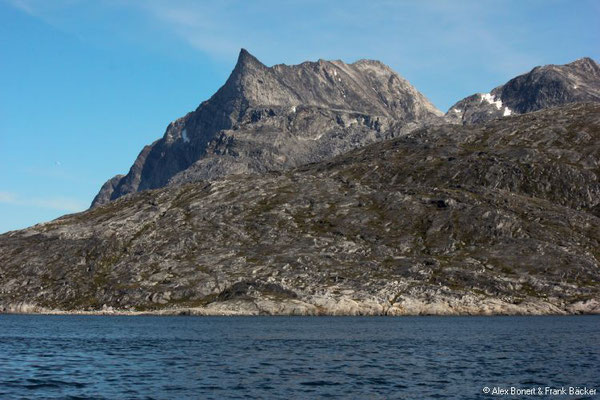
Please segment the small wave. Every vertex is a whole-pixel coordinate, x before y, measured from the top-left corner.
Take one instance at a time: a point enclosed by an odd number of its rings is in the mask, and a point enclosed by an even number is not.
[[[85,388],[86,384],[78,382],[71,382],[53,379],[45,379],[28,378],[21,386],[27,389],[33,390],[45,388],[60,388],[64,387]]]
[[[314,381],[300,382],[300,385],[309,386],[331,386],[340,385],[340,383],[321,380],[316,380],[318,381]]]

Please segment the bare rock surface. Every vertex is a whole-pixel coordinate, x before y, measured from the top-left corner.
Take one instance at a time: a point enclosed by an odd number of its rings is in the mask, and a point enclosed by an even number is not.
[[[377,61],[363,60],[350,64],[339,61],[319,61],[290,66],[283,64],[267,67],[242,48],[235,68],[225,84],[208,100],[204,102],[194,111],[171,123],[162,138],[143,149],[126,176],[113,178],[103,186],[91,206],[103,204],[127,194],[139,191],[206,179],[210,180],[233,173],[258,173],[270,170],[281,170],[339,155],[354,148],[398,135],[423,124],[440,122],[442,114],[423,95],[387,66]]]
[[[0,309],[7,312],[158,313],[220,314],[383,315],[430,314],[542,314],[599,313],[600,297],[600,104],[571,105],[494,120],[482,125],[439,125],[422,128],[322,161],[285,171],[237,175],[133,193],[83,212],[0,236]]]
[[[513,78],[505,84],[495,88],[488,93],[478,93],[461,100],[452,106],[448,111],[445,116],[448,121],[453,123],[468,124],[483,123],[490,120],[578,102],[600,102],[600,67],[593,59],[585,57],[565,65],[549,65],[536,67],[527,73]]]

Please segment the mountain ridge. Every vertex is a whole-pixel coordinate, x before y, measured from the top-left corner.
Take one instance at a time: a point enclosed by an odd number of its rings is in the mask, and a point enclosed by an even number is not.
[[[449,108],[445,116],[448,121],[452,123],[470,124],[487,122],[492,119],[535,111],[545,108],[554,107],[576,102],[600,102],[600,67],[592,58],[584,57],[563,65],[552,64],[541,66],[537,66],[528,72],[513,78],[504,84],[493,89],[488,93],[477,93],[459,101]]]
[[[267,67],[243,48],[232,73],[221,88],[195,110],[169,124],[163,137],[143,149],[126,176],[120,179],[111,178],[112,184],[105,184],[91,204],[95,206],[136,191],[160,187],[175,182],[215,178],[227,173],[260,172],[270,169],[283,169],[335,155],[374,140],[371,136],[380,133],[374,123],[379,118],[383,124],[407,124],[439,118],[443,114],[406,81],[381,62],[361,60],[351,64],[322,60],[289,66],[284,64]],[[321,139],[319,149],[308,148],[297,143],[304,136]],[[281,133],[260,143],[260,133],[252,124],[261,121],[261,129]],[[355,114],[369,122],[346,127]],[[239,161],[237,154],[241,152],[260,153],[260,157],[248,157]],[[236,151],[236,141],[243,131],[246,137],[241,139],[242,149]],[[297,122],[302,125],[302,131],[290,126]],[[296,107],[303,107],[303,115],[296,115]],[[271,126],[265,127],[265,122],[276,116]],[[281,142],[279,147],[271,147],[272,141]],[[178,173],[184,173],[184,177],[175,178]],[[329,136],[338,137],[328,141]],[[324,135],[326,130],[332,135]]]
[[[564,65],[537,66],[527,73],[516,77],[486,93],[478,93],[467,97],[453,105],[444,116],[421,94],[390,68],[379,61],[362,59],[349,64],[336,60],[307,61],[296,65],[276,64],[269,68],[246,50],[241,49],[234,69],[222,87],[193,111],[169,124],[163,137],[144,147],[125,176],[113,177],[104,184],[92,202],[92,207],[108,202],[126,194],[153,188],[221,177],[228,174],[265,172],[271,170],[282,170],[332,157],[366,144],[404,134],[421,126],[442,123],[471,124],[580,101],[600,101],[600,68],[594,60],[584,57]]]

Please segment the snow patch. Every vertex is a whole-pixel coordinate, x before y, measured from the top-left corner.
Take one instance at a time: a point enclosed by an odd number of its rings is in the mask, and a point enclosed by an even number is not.
[[[512,113],[512,111],[507,107],[504,108],[503,116],[510,116]]]
[[[492,95],[489,93],[484,93],[486,94],[481,94],[481,98],[480,102],[483,102],[484,100],[490,104],[495,105],[499,111],[502,107],[502,101],[500,100],[496,100],[494,95]]]
[[[338,81],[341,82],[341,78],[338,78]]]
[[[453,112],[458,114],[462,113],[462,110],[460,109],[455,108],[451,110],[453,111]]]
[[[577,85],[573,85],[572,87],[573,89],[577,89],[579,87]]]
[[[337,76],[337,71],[336,70],[332,71],[334,72],[334,76]]]
[[[183,141],[186,143],[189,143],[190,141],[189,137],[188,137],[186,129],[183,129],[181,133]]]
[[[292,106],[291,108],[291,112],[294,113],[296,112],[296,106]]]

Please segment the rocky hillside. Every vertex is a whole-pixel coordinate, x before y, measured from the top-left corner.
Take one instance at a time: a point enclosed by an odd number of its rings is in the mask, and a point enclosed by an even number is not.
[[[600,102],[600,66],[593,60],[589,58],[583,58],[565,65],[549,65],[536,67],[528,73],[515,77],[503,85],[495,88],[489,93],[478,93],[461,100],[452,106],[446,114],[446,118],[449,122],[467,124],[481,123],[494,119],[512,115],[530,112],[577,102]]]
[[[420,314],[559,313],[600,312],[600,104],[577,104],[495,120],[483,125],[444,125],[419,129],[405,135],[358,149],[332,159],[286,171],[255,175],[233,175],[209,182],[198,182],[132,194],[91,210],[0,236],[0,306],[4,311],[67,310],[166,310],[204,314],[234,313],[253,314]],[[316,64],[296,68],[330,68],[341,64]],[[370,68],[371,63],[360,64],[343,68]],[[182,140],[171,127],[173,140]]]
[[[168,184],[191,182],[203,179],[212,179],[232,173],[264,172],[270,170],[280,170],[331,157],[363,145],[387,138],[413,128],[416,124],[437,120],[442,114],[420,93],[388,67],[377,61],[363,60],[350,64],[339,61],[306,62],[295,66],[277,65],[268,68],[246,51],[242,50],[235,68],[226,82],[210,99],[204,102],[194,111],[170,124],[162,138],[143,149],[127,175],[114,177],[103,186],[91,206],[103,204],[129,193],[162,187]]]

